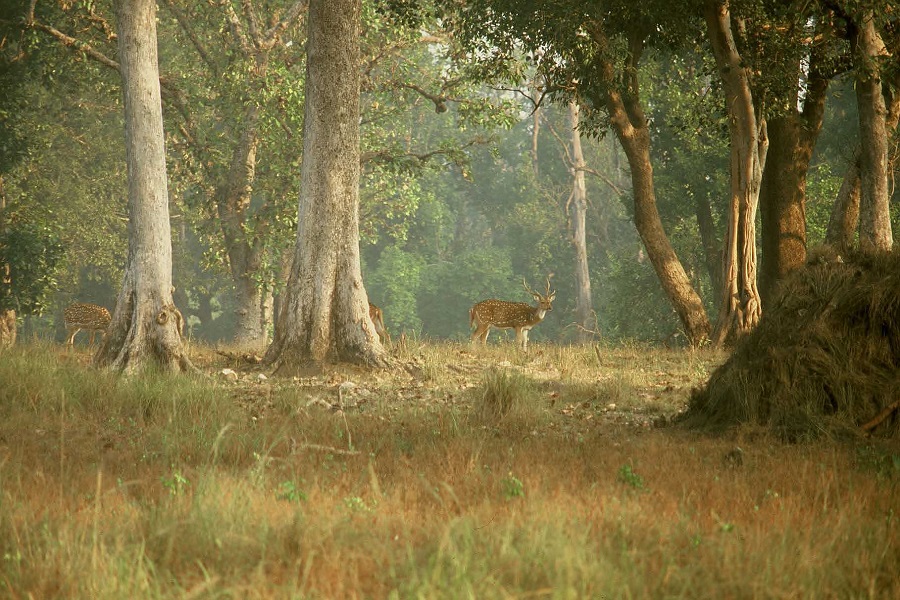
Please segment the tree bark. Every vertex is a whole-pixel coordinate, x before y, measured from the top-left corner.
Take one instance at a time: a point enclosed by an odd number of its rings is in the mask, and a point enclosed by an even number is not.
[[[861,177],[860,170],[862,147],[858,144],[849,162],[831,214],[827,228],[825,241],[834,247],[840,252],[845,252],[853,248],[860,215]],[[887,113],[885,124],[887,134],[892,135],[896,130],[900,121],[900,95],[889,91],[900,86],[900,74],[896,73],[886,90],[889,99],[886,101]],[[891,162],[897,160],[895,151]],[[889,167],[889,172],[893,169]]]
[[[536,103],[532,114],[531,153],[532,171],[536,181],[539,176],[539,157],[538,148],[541,116],[541,110],[540,105]],[[536,99],[539,95],[539,88],[537,80],[533,81],[533,92]]]
[[[892,230],[890,221],[887,160],[888,154],[888,144],[886,120],[887,111],[882,90],[881,75],[878,59],[887,52],[874,23],[874,17],[871,11],[862,17],[854,29],[851,41],[854,59],[861,148],[860,161],[861,194],[860,199],[859,243],[862,250],[890,251],[892,247]]]
[[[859,219],[861,185],[860,180],[860,158],[861,148],[857,146],[847,168],[832,211],[830,217],[826,232],[825,241],[840,252],[845,252],[853,248]]]
[[[567,207],[571,236],[575,257],[574,269],[576,284],[576,313],[577,339],[582,342],[586,342],[594,338],[595,322],[593,315],[593,308],[589,267],[587,254],[586,229],[587,196],[585,178],[585,162],[582,149],[579,127],[579,105],[574,101],[570,101],[569,106],[571,133],[573,189]]]
[[[385,353],[369,315],[367,295],[362,282],[359,249],[359,100],[360,96],[359,45],[361,0],[311,0],[309,7],[309,25],[303,155],[297,237],[293,262],[275,338],[264,359],[280,374],[290,374],[302,369],[316,370],[329,359],[375,366],[386,366]]]
[[[261,274],[262,256],[262,243],[259,233],[252,236],[247,232],[248,210],[250,204],[256,170],[256,154],[259,143],[258,132],[259,108],[252,102],[245,110],[241,139],[234,149],[226,180],[217,192],[217,207],[236,296],[237,306],[235,311],[237,319],[234,340],[238,345],[261,349],[265,346],[266,324],[264,320],[263,297],[261,286],[257,279]]]
[[[714,345],[720,346],[753,329],[759,321],[762,309],[757,284],[757,267],[755,222],[763,169],[765,165],[768,143],[765,119],[757,118],[749,78],[749,73],[738,52],[731,28],[731,17],[728,3],[720,0],[710,0],[706,6],[705,14],[710,40],[723,83],[728,111],[731,143],[731,186],[724,259],[723,290],[720,312],[713,338]]]
[[[697,194],[695,198],[695,210],[701,242],[703,247],[705,266],[711,283],[712,297],[719,298],[722,293],[722,249],[716,233],[716,226],[709,199],[706,194]]]
[[[0,349],[6,347],[10,347],[15,344],[17,333],[17,323],[15,310],[8,308],[0,309]],[[0,174],[0,235],[4,232],[6,225],[6,197],[3,176]],[[0,263],[0,286],[6,287],[11,286],[10,271],[10,267],[8,264]],[[8,297],[11,294],[0,293],[0,298]]]
[[[13,346],[16,342],[17,332],[16,311],[9,309],[0,310],[0,349]]]
[[[807,161],[803,162],[798,155],[803,149],[799,147],[800,125],[792,115],[769,120],[768,127],[770,146],[760,192],[761,234],[761,253],[759,286],[762,305],[770,300],[777,284],[790,272],[803,265],[806,257],[806,231],[805,194]]]
[[[803,266],[806,260],[806,188],[809,165],[823,121],[826,95],[829,79],[820,72],[821,55],[814,49],[810,57],[808,82],[802,111],[793,110],[786,115],[768,121],[769,146],[760,194],[761,228],[761,247],[760,292],[763,307],[772,296],[778,283],[791,272]],[[795,79],[799,86],[801,69],[799,62],[795,65]],[[799,94],[799,90],[791,102],[796,107]]]
[[[629,162],[634,199],[635,225],[665,293],[679,317],[688,340],[694,347],[709,341],[710,323],[701,299],[694,289],[666,234],[657,208],[650,151],[650,134],[649,125],[640,103],[638,67],[643,48],[643,38],[636,34],[629,41],[628,58],[622,72],[618,73],[612,61],[602,56],[598,57],[600,73],[606,88],[602,101],[607,108],[612,126]],[[598,22],[589,26],[589,32],[601,48],[608,48],[610,43]],[[618,88],[617,81],[624,81],[625,94]]]
[[[95,355],[96,364],[130,372],[151,361],[170,371],[185,371],[193,368],[182,346],[183,319],[172,299],[172,258],[163,127],[157,57],[156,0],[120,0],[116,5],[119,27],[119,43],[124,96],[126,150],[129,196],[129,254],[122,285],[107,336]]]

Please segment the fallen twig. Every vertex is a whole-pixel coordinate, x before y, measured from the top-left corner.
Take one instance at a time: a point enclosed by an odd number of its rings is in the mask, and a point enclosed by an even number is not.
[[[335,448],[336,447],[307,443],[297,446],[297,451],[306,449],[309,450],[327,452],[342,455],[357,455],[361,452],[354,450],[347,450]]]
[[[900,398],[886,407],[873,418],[861,426],[861,429],[868,434],[890,416],[892,413],[900,408]]]

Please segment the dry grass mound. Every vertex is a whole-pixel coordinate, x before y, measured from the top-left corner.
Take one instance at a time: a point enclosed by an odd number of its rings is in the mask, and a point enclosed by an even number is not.
[[[704,388],[694,392],[681,422],[690,427],[715,431],[746,423],[772,429],[786,440],[798,440],[823,435],[873,433],[887,437],[900,437],[900,421],[896,403],[900,398],[900,254],[857,254],[841,257],[826,247],[812,255],[806,267],[785,281],[778,295],[764,313],[758,328],[739,342],[730,358],[714,372]]]

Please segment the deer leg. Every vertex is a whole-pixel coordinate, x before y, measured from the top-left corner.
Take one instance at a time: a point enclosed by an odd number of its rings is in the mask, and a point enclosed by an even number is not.
[[[95,330],[91,330],[90,334],[89,347],[93,347],[95,338],[96,332]]]
[[[80,328],[71,328],[71,327],[67,329],[68,338],[67,341],[67,345],[72,346],[74,345],[74,340],[75,336],[80,330]]]
[[[516,341],[517,345],[521,346],[523,350],[527,350],[527,330],[523,329],[515,329],[516,337]]]
[[[480,340],[482,344],[485,344],[490,327],[489,325],[478,324],[475,330],[471,336],[471,342],[474,344],[476,340]]]

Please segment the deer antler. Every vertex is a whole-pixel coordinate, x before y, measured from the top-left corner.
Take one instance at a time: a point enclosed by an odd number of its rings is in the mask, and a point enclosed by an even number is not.
[[[550,277],[548,274],[546,281],[546,294],[548,297],[551,293],[551,288]]]
[[[528,285],[524,277],[523,280],[523,285],[527,292],[528,292],[533,295],[537,295],[537,293],[532,290]]]

